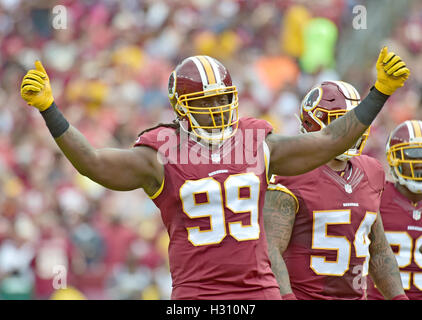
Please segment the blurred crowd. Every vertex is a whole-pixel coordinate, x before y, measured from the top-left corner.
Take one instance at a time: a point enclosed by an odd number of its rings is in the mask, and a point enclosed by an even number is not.
[[[241,115],[264,118],[272,123],[276,131],[288,135],[298,133],[299,126],[296,117],[301,99],[313,86],[323,80],[343,80],[352,84],[365,96],[374,81],[377,52],[367,56],[367,60],[342,74],[338,73],[336,55],[340,38],[352,27],[353,7],[367,2],[355,0],[275,0],[121,0],[40,1],[0,0],[0,299],[45,299],[76,298],[99,299],[169,299],[171,288],[167,254],[168,236],[162,224],[159,211],[143,191],[119,192],[109,191],[77,173],[56,146],[37,111],[26,106],[20,95],[20,81],[36,59],[41,59],[50,77],[56,102],[71,124],[78,128],[95,147],[131,148],[140,131],[161,122],[171,122],[174,116],[167,97],[167,81],[171,71],[183,58],[196,54],[205,54],[216,57],[229,69],[239,92]],[[415,1],[379,46],[387,44],[407,62],[412,73],[406,87],[391,98],[373,126],[365,151],[385,163],[384,148],[388,133],[399,123],[410,118],[422,119],[422,3]]]

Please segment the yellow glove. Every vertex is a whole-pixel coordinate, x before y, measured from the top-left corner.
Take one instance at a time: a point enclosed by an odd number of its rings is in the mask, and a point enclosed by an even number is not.
[[[393,52],[388,52],[388,47],[383,47],[379,55],[378,60],[376,65],[377,73],[377,79],[375,84],[375,88],[382,93],[386,95],[392,95],[398,88],[402,87],[410,75],[410,71],[400,57]]]
[[[35,61],[35,69],[29,70],[23,79],[21,86],[21,95],[24,100],[30,105],[35,107],[41,111],[48,109],[52,104],[54,100],[50,83],[49,78],[45,70],[40,61]]]

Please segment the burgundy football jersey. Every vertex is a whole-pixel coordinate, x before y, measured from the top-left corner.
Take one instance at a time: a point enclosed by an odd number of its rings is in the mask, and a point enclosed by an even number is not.
[[[422,201],[415,205],[397,190],[392,182],[387,182],[382,197],[380,211],[382,218],[386,237],[392,248],[397,260],[405,293],[410,300],[422,300],[422,222],[421,218],[422,206]],[[374,286],[372,281],[368,281],[368,299],[384,299],[380,292]]]
[[[170,270],[173,283],[172,299],[281,299],[277,282],[271,270],[263,224],[262,212],[267,184],[267,160],[265,138],[272,129],[268,122],[251,118],[241,118],[236,134],[213,153],[190,138],[183,138],[183,134],[176,134],[176,129],[160,127],[140,136],[135,146],[146,145],[158,151],[164,164],[165,176],[163,186],[152,198],[159,209],[170,238],[169,251]]]
[[[365,280],[368,273],[369,253],[369,240],[368,235],[377,217],[385,178],[384,172],[381,164],[375,159],[363,155],[351,159],[348,164],[348,168],[342,176],[325,165],[299,176],[285,177],[274,176],[271,182],[285,186],[296,196],[299,203],[299,209],[297,213],[289,245],[283,256],[289,272],[292,290],[298,299],[304,300],[325,299],[366,299]]]

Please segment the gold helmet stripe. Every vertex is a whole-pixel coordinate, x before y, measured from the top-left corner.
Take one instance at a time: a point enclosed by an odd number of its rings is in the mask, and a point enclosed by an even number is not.
[[[354,87],[348,83],[343,81],[341,81],[348,91],[350,99],[355,99],[351,101],[352,106],[356,106],[360,103],[359,102],[355,100],[360,100],[360,97],[358,93]]]
[[[213,69],[217,85],[218,84],[223,84],[225,86],[222,82],[222,81],[220,73],[218,64],[217,64],[216,60],[208,56],[204,56],[207,58],[211,65]]]
[[[422,133],[421,129],[420,122],[415,120],[413,120],[411,121],[415,136],[415,138],[417,138],[422,137]]]
[[[201,63],[204,69],[208,80],[208,84],[216,84],[216,79],[214,73],[214,71],[211,65],[206,56],[197,56],[197,57]]]
[[[405,120],[405,123],[408,129],[409,135],[409,137],[410,141],[414,139],[415,138],[415,134],[413,126],[411,122],[412,121],[407,120],[406,122]]]
[[[197,56],[193,56],[195,57],[191,57],[188,59],[194,62],[199,73],[201,78],[202,84],[204,86],[208,85],[207,75],[206,74],[203,66]]]
[[[345,85],[344,82],[340,81],[332,81],[335,83],[339,86],[343,94],[348,98],[350,97],[350,94],[348,89]],[[346,105],[346,110],[351,110],[353,106],[352,105],[350,100],[349,99],[345,99]]]

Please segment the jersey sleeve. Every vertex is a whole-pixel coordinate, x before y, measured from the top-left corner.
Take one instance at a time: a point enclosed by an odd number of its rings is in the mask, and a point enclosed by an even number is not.
[[[156,150],[158,150],[159,147],[157,139],[158,130],[155,129],[155,130],[150,131],[138,136],[133,146],[134,147],[143,146],[147,146],[152,148]]]
[[[266,136],[272,132],[273,131],[273,127],[272,126],[268,121],[260,119],[256,119],[261,123],[259,123],[259,127],[262,127],[265,131],[266,132],[265,136]]]
[[[146,146],[151,148],[155,150],[159,153],[162,158],[162,160],[167,159],[164,161],[175,161],[177,160],[172,158],[175,156],[174,150],[177,150],[178,142],[178,135],[175,129],[166,127],[158,127],[154,129],[145,133],[138,137],[133,146],[133,147]]]
[[[299,202],[297,198],[292,191],[291,191],[286,187],[280,183],[278,181],[278,177],[274,175],[273,175],[270,180],[268,185],[267,190],[272,191],[276,191],[283,192],[289,195],[294,198],[296,204],[296,208],[295,213],[297,213],[299,209]]]
[[[265,136],[272,132],[273,128],[269,122],[265,120],[261,119],[258,119],[250,117],[244,117],[240,119],[240,123],[239,127],[246,129],[250,128],[263,129],[265,130]]]
[[[134,147],[145,146],[149,147],[153,149],[157,152],[158,161],[163,165],[170,164],[175,164],[180,163],[179,136],[176,129],[162,126],[154,129],[145,133],[138,137],[133,146]]]

